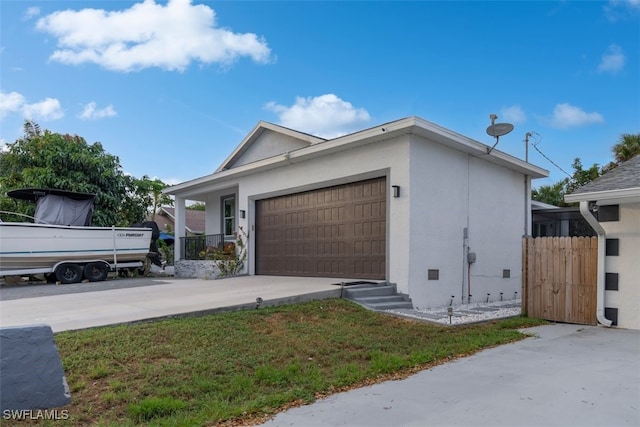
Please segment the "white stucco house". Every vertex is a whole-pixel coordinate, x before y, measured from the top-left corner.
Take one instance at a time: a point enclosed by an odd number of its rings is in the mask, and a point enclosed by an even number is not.
[[[636,156],[564,197],[567,202],[580,202],[580,212],[598,234],[597,316],[600,323],[608,326],[612,324],[623,328],[640,329],[640,156]]]
[[[206,234],[225,234],[227,240],[238,226],[248,232],[246,273],[250,275],[310,276],[385,281],[396,284],[399,292],[408,294],[417,308],[447,305],[453,297],[455,303],[477,301],[520,298],[522,235],[530,235],[531,221],[530,196],[531,180],[547,176],[547,171],[489,146],[417,117],[409,117],[329,140],[264,122],[259,122],[214,173],[168,188],[165,192],[175,196],[176,231],[184,230],[185,200],[192,200],[206,203]],[[181,250],[176,246],[176,272],[179,276]]]

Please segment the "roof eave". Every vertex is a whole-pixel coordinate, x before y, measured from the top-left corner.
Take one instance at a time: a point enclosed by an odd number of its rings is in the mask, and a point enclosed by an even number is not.
[[[617,204],[640,203],[640,187],[634,187],[634,188],[600,191],[568,194],[564,196],[566,202],[571,203],[585,201],[593,201],[600,205]]]
[[[442,127],[414,116],[402,119],[329,140],[280,155],[257,161],[229,169],[220,170],[212,174],[166,188],[163,193],[186,196],[197,193],[203,187],[215,181],[244,176],[258,171],[271,169],[299,161],[303,161],[348,149],[395,138],[402,135],[411,134],[419,135],[437,143],[448,146],[471,155],[519,172],[532,178],[543,178],[550,174],[546,170],[497,150],[487,153],[488,146]]]

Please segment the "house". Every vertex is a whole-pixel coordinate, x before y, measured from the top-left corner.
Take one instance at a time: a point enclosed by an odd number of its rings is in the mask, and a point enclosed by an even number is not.
[[[248,233],[246,274],[253,275],[316,276],[343,280],[366,279],[396,283],[399,292],[409,295],[417,308],[447,305],[454,299],[455,303],[516,298],[521,288],[522,236],[530,234],[531,224],[530,196],[531,179],[548,176],[547,171],[418,117],[409,117],[332,139],[325,139],[260,121],[214,173],[169,188],[164,191],[175,196],[176,231],[184,230],[186,200],[204,202],[206,206],[205,224],[206,234],[224,233],[226,239],[233,239],[233,231],[240,227]],[[176,274],[180,274],[181,250],[176,247]]]
[[[532,215],[532,237],[583,237],[596,236],[595,232],[588,223],[581,215],[578,207],[560,207],[533,200],[531,201]]]
[[[204,234],[205,230],[205,212],[200,210],[186,209],[185,212],[185,235],[197,235]],[[175,227],[175,208],[171,207],[160,207],[154,219],[161,231],[173,234]]]
[[[640,156],[636,156],[596,179],[565,196],[565,202],[580,202],[580,212],[598,234],[598,258],[597,301],[598,321],[605,325],[613,324],[623,328],[640,329],[640,261],[640,196]]]

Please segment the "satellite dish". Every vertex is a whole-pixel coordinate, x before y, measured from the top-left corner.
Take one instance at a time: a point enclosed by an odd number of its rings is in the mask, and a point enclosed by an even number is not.
[[[498,116],[492,113],[490,116],[491,124],[486,130],[487,134],[494,137],[496,139],[496,143],[491,147],[487,149],[487,154],[490,154],[495,147],[499,141],[499,137],[509,133],[514,129],[514,125],[507,123],[494,123]]]
[[[487,134],[497,138],[504,135],[510,133],[514,128],[513,124],[506,123],[497,123],[489,126],[486,130]]]

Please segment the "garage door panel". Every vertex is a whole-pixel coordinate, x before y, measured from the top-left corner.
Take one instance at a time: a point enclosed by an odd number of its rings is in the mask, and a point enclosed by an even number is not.
[[[386,229],[386,178],[370,180],[302,193],[256,201],[256,274],[342,277],[355,278],[384,279],[386,267],[385,253]]]

